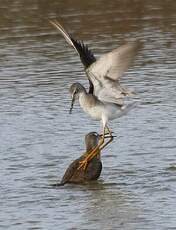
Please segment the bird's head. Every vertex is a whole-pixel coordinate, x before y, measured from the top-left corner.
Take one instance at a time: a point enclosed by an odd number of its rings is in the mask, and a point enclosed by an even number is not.
[[[70,113],[71,114],[72,112],[72,108],[73,110],[74,103],[76,99],[79,99],[79,95],[84,92],[85,92],[85,88],[79,83],[75,83],[71,85],[69,91],[71,95],[72,100],[70,110],[69,114]]]
[[[91,132],[89,133],[85,136],[85,138],[86,150],[89,151],[95,148],[98,144],[101,137],[97,132]]]
[[[99,134],[96,132],[92,132],[88,133],[86,136],[85,134],[85,139],[86,151],[88,152],[92,150],[97,146],[99,145],[102,140],[103,136],[103,134]],[[110,139],[106,142],[105,146],[112,141],[113,138],[117,136],[115,136],[111,134],[107,133],[104,135],[104,139]],[[102,148],[98,150],[99,152]]]

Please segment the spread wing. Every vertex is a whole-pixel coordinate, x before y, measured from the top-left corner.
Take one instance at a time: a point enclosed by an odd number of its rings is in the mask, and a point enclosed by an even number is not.
[[[132,43],[128,43],[117,48],[106,54],[102,56],[87,69],[87,73],[91,80],[94,86],[94,94],[101,100],[110,102],[114,101],[118,104],[122,104],[122,101],[119,103],[119,99],[131,93],[128,90],[121,87],[119,81],[120,78],[129,67],[131,64],[137,51],[139,48],[139,44],[138,42],[134,42]]]
[[[89,50],[87,45],[86,45],[81,41],[79,41],[75,39],[70,35],[69,35],[59,22],[55,20],[49,22],[56,27],[61,33],[65,39],[68,43],[70,45],[74,48],[80,57],[81,61],[83,64],[85,69],[87,69],[90,65],[96,61],[96,59],[94,55],[93,54],[90,49]],[[89,85],[90,83],[89,89],[89,93],[92,93],[93,95],[93,85],[91,81],[91,78],[90,80],[88,75]]]

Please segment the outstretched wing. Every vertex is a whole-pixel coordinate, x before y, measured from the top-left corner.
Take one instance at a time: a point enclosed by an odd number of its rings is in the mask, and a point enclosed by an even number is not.
[[[79,55],[82,63],[83,63],[85,69],[87,69],[90,65],[96,61],[96,59],[91,50],[89,50],[87,45],[86,45],[81,41],[76,40],[67,33],[66,31],[58,21],[54,20],[49,22],[56,27],[61,33],[64,37],[67,42],[74,48]],[[90,82],[89,93],[93,93],[93,85],[91,81],[88,76],[89,84]]]
[[[129,67],[130,66],[139,47],[139,44],[136,42],[132,42],[134,43],[128,43],[119,47],[106,54],[102,56],[95,62],[90,66],[89,71],[90,71],[96,76],[100,79],[106,77],[107,77],[113,80],[118,80]]]
[[[119,104],[118,99],[124,97],[124,95],[128,95],[128,90],[125,89],[120,86],[119,80],[120,78],[129,67],[131,64],[137,51],[139,48],[139,44],[138,42],[134,42],[132,43],[128,43],[117,48],[106,54],[102,56],[87,69],[87,73],[91,80],[94,86],[94,93],[99,99],[110,102],[113,101],[117,101],[117,104]]]

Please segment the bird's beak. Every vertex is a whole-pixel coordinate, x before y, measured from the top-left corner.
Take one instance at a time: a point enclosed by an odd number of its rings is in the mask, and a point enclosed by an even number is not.
[[[75,95],[73,93],[71,105],[69,112],[70,115],[72,112],[73,107],[74,105],[75,99]]]

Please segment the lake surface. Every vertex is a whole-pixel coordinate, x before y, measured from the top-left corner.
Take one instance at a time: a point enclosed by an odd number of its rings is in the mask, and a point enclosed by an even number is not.
[[[37,0],[23,1],[2,1],[0,5],[0,127],[0,208],[0,229],[106,229],[139,230],[143,229],[172,230],[176,229],[176,80],[176,1],[148,1],[133,0],[117,1],[91,0],[87,1],[75,0],[60,1],[56,0],[48,1]],[[117,137],[102,153],[103,170],[99,181],[85,185],[69,185],[59,188],[52,188],[52,183],[60,180],[67,166],[84,152],[84,135],[91,131],[100,131],[100,122],[93,121],[80,109],[79,105],[75,106],[72,116],[68,114],[70,103],[70,97],[68,90],[71,83],[78,81],[87,87],[88,83],[78,56],[68,45],[56,29],[48,23],[48,19],[60,19],[74,37],[85,41],[97,56],[109,51],[127,41],[138,39],[143,42],[143,46],[136,59],[135,64],[121,81],[123,85],[135,89],[137,94],[134,99],[140,101],[139,105],[126,116],[114,121],[109,124]]]

